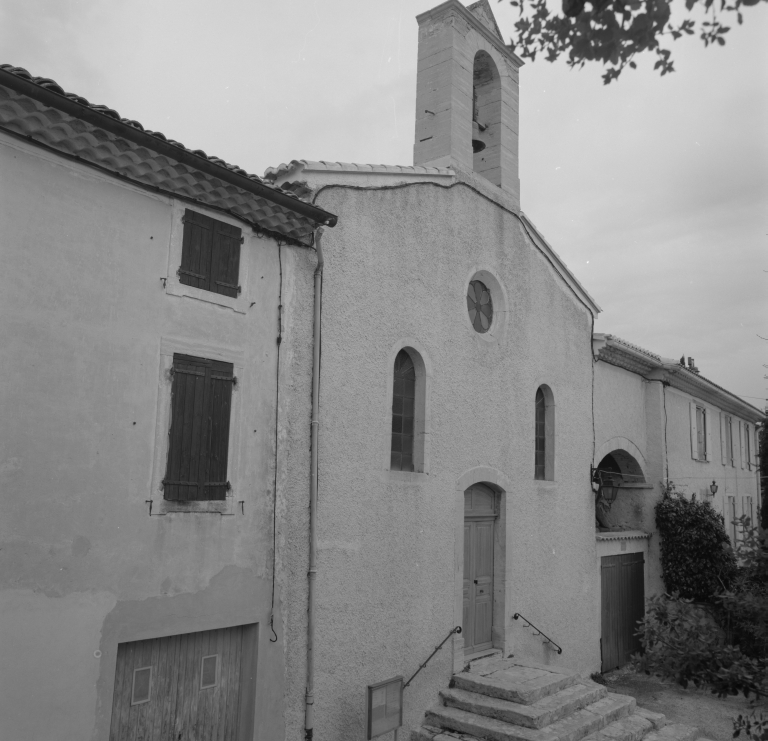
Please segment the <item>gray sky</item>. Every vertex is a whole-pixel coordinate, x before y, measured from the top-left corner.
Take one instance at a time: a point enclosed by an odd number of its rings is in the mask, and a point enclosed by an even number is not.
[[[704,375],[762,408],[766,394],[768,350],[768,318],[768,3],[744,9],[745,25],[732,27],[726,46],[706,49],[696,37],[671,43],[677,72],[661,79],[653,70],[650,56],[606,88],[599,66],[571,72],[564,63],[528,62],[521,71],[521,161],[522,207],[603,309],[595,330],[614,334],[666,357],[693,356]],[[417,26],[414,17],[440,0],[217,0],[4,0],[0,7],[0,60],[56,80],[64,89],[110,107],[167,136],[260,174],[268,166],[299,158],[368,163],[412,164]],[[512,35],[515,13],[508,4],[490,1],[506,41]]]

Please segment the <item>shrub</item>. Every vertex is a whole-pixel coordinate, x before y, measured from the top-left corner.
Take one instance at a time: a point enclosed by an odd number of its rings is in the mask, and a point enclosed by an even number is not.
[[[661,538],[661,560],[663,580],[668,593],[678,593],[681,597],[698,601],[707,601],[716,593],[729,587],[736,572],[736,561],[726,533],[723,516],[716,512],[708,502],[699,502],[694,498],[690,501],[676,491],[675,485],[671,482],[663,488],[662,496],[655,506],[655,519]]]
[[[766,662],[744,654],[739,647],[729,643],[711,608],[693,603],[675,594],[653,596],[646,602],[646,613],[638,632],[642,639],[644,654],[632,658],[636,670],[655,674],[673,680],[682,686],[708,687],[720,697],[742,693],[746,696],[758,697],[766,695]]]

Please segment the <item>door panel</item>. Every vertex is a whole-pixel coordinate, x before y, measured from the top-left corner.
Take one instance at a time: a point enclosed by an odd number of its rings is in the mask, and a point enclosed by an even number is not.
[[[252,727],[253,697],[255,690],[256,625],[247,625],[119,644],[117,658],[110,741],[201,741],[209,739],[220,741],[238,741],[249,736]],[[150,670],[149,692],[137,697],[135,675],[136,669]]]
[[[463,630],[465,638],[465,651],[481,650],[492,646],[493,586],[493,550],[494,518],[483,518],[481,519],[465,520],[464,537],[464,619]]]
[[[471,606],[472,583],[471,572],[472,533],[471,524],[465,521],[464,526],[464,559],[463,582],[463,616],[462,629],[466,645],[469,640],[471,642],[473,634],[473,618]]]
[[[644,617],[644,558],[642,553],[631,553],[601,558],[601,637],[602,671],[609,671],[627,664],[632,654],[642,650],[639,638],[634,635],[637,629],[637,622]]]

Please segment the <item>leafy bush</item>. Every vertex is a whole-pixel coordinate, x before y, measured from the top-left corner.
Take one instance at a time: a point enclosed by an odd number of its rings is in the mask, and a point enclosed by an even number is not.
[[[739,715],[733,720],[734,728],[733,738],[739,737],[742,730],[746,733],[746,738],[752,741],[768,741],[768,716],[761,712],[754,712],[750,715]]]
[[[671,482],[663,488],[662,496],[655,506],[655,519],[661,538],[661,560],[663,580],[668,593],[678,593],[681,597],[698,601],[707,601],[716,593],[729,587],[736,571],[736,559],[732,551],[726,531],[723,516],[716,512],[708,502],[699,502],[694,498],[690,501],[676,491],[675,485]]]
[[[653,596],[646,602],[646,613],[638,632],[642,639],[644,654],[632,658],[637,670],[671,679],[684,687],[692,684],[697,687],[708,687],[720,697],[741,693],[750,698],[768,695],[768,662],[745,655],[739,647],[728,642],[712,608],[696,604],[675,594]]]

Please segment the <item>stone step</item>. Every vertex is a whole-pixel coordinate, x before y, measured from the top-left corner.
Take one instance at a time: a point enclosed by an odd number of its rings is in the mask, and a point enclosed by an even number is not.
[[[659,730],[654,731],[644,737],[644,741],[695,741],[699,736],[698,728],[681,724],[668,724]]]
[[[440,691],[440,697],[445,705],[504,721],[513,724],[535,729],[548,725],[606,696],[607,688],[592,682],[583,684],[577,683],[528,705],[514,702],[456,688]]]
[[[637,706],[635,710],[635,713],[648,720],[653,724],[653,728],[657,730],[663,728],[666,724],[666,716],[660,713],[653,712],[644,708]]]
[[[425,725],[448,730],[491,741],[578,741],[591,733],[598,731],[611,723],[632,713],[635,707],[635,698],[608,693],[605,697],[566,717],[539,729],[516,725],[495,718],[466,711],[455,707],[439,706],[428,710],[425,715]]]
[[[609,724],[602,729],[585,737],[582,741],[641,741],[654,727],[651,721],[636,713],[613,722]]]
[[[496,659],[489,662],[473,662],[470,672],[462,672],[453,676],[451,686],[468,691],[523,704],[531,704],[578,682],[580,678],[575,674],[563,669],[523,664],[513,659]]]

